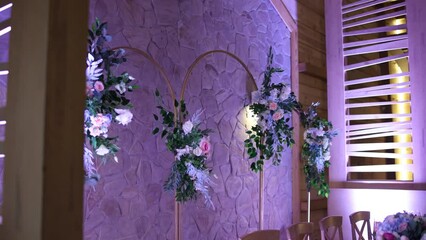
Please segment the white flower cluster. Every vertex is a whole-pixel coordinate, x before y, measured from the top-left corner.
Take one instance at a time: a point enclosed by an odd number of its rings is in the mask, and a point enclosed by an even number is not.
[[[274,130],[277,122],[283,118],[285,114],[284,110],[280,108],[280,103],[286,100],[290,97],[291,91],[290,86],[284,85],[281,90],[275,88],[270,91],[270,95],[266,97],[262,97],[261,91],[256,92],[254,96],[254,101],[260,104],[265,105],[266,110],[261,113],[257,124],[262,128],[262,132],[268,130],[272,135],[273,133],[274,143],[273,147],[276,151],[277,146],[280,145],[278,138]]]
[[[209,171],[208,169],[202,170],[198,169],[191,164],[193,163],[187,162],[185,164],[187,168],[187,173],[191,178],[194,182],[195,189],[203,195],[205,200],[205,204],[209,207],[213,208],[214,210],[214,206],[208,189],[211,185],[212,183],[210,177]]]
[[[321,173],[324,169],[324,165],[325,161],[330,161],[330,146],[332,145],[331,141],[331,137],[335,135],[335,132],[324,131],[323,127],[319,127],[317,128],[310,128],[304,131],[304,135],[305,143],[309,144],[309,148],[312,153],[310,158],[314,157],[314,159],[309,159],[315,162],[318,169]]]

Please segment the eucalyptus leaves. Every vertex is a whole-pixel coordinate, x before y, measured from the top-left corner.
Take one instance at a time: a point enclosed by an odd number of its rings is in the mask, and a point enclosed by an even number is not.
[[[116,154],[120,148],[116,144],[118,137],[112,137],[108,135],[108,131],[112,123],[117,123],[125,126],[131,122],[133,115],[129,110],[132,106],[129,99],[125,96],[127,92],[131,92],[138,87],[132,84],[134,78],[125,72],[116,76],[112,68],[126,61],[124,57],[124,50],[112,50],[103,45],[111,40],[111,36],[107,35],[107,23],[102,23],[97,19],[90,30],[89,28],[87,65],[86,72],[86,108],[84,116],[84,131],[86,138],[84,153],[84,164],[86,175],[86,181],[90,183],[96,183],[99,177],[94,159],[99,159],[104,162],[111,159],[118,162]]]
[[[156,90],[156,96],[160,103],[157,107],[160,111],[161,121],[162,125],[161,136],[165,141],[168,150],[172,152],[175,158],[169,176],[164,185],[164,189],[168,191],[175,191],[175,197],[177,202],[185,202],[196,198],[198,193],[202,194],[205,199],[206,206],[214,207],[209,193],[209,187],[211,183],[210,172],[206,164],[206,160],[211,153],[211,146],[208,134],[212,131],[208,129],[202,130],[200,129],[202,110],[197,111],[189,120],[183,121],[189,115],[184,101],[175,101],[174,106],[177,110],[177,117],[174,112],[170,111],[165,108],[159,92]],[[154,135],[160,133],[160,128],[156,127],[153,131]],[[159,116],[154,113],[154,119],[159,121]]]

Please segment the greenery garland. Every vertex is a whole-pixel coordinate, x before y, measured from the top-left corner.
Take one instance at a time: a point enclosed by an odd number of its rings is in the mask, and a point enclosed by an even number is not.
[[[324,119],[318,117],[316,110],[320,103],[313,103],[306,112],[301,112],[301,120],[305,129],[304,136],[304,142],[302,148],[302,155],[305,159],[304,166],[305,179],[308,192],[313,187],[318,190],[318,195],[328,197],[329,193],[329,186],[326,180],[326,170],[330,165],[330,148],[332,144],[332,138],[336,136],[337,132],[333,128],[332,123]]]
[[[332,138],[336,136],[337,132],[332,130],[332,124],[326,120],[318,117],[316,108],[320,103],[313,103],[304,113],[302,105],[288,86],[282,83],[272,83],[272,76],[276,73],[284,72],[281,68],[273,66],[273,59],[272,48],[270,48],[268,55],[267,67],[263,75],[264,78],[262,84],[261,89],[254,94],[253,103],[249,105],[249,108],[257,119],[257,123],[247,131],[248,137],[245,141],[245,146],[250,159],[257,159],[252,161],[250,167],[252,171],[256,172],[261,171],[266,160],[272,160],[273,165],[279,165],[284,149],[292,146],[295,142],[293,138],[293,128],[290,124],[290,117],[293,112],[299,114],[303,125],[305,127],[304,142],[302,149],[302,155],[305,159],[304,170],[308,192],[313,187],[317,189],[319,195],[328,197],[329,189],[328,185],[326,181],[325,169],[330,166],[330,149]]]

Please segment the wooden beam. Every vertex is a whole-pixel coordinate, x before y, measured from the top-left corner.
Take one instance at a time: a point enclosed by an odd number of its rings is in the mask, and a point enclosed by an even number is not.
[[[426,126],[424,119],[426,118],[426,105],[425,100],[426,84],[423,77],[426,76],[426,69],[425,65],[426,61],[426,46],[424,43],[424,36],[426,35],[426,31],[424,24],[426,21],[426,6],[424,0],[410,0],[405,2],[407,3],[407,23],[409,30],[409,57],[410,79],[412,83],[411,102],[412,100],[413,125],[417,130],[413,131],[414,149],[414,163],[416,167],[414,170],[414,181],[420,183],[426,183],[426,161],[423,160],[426,153],[425,136],[424,130]]]
[[[323,79],[321,80],[326,80],[326,72],[324,68],[321,68],[308,63],[299,63],[299,72],[302,73],[318,78]]]
[[[337,182],[330,182],[330,188],[335,188],[358,189],[381,189],[398,190],[402,190],[425,191],[426,189],[426,183],[412,183],[408,182],[388,181],[349,181],[339,182],[335,181]]]
[[[85,70],[88,9],[88,1],[83,0],[67,1],[33,0],[14,0],[10,46],[10,72],[8,84],[7,115],[7,133],[4,184],[4,223],[0,239],[24,240],[28,239],[39,240],[75,240],[82,239],[83,231],[83,186],[84,176],[82,159],[84,136],[82,131],[84,104]]]
[[[345,89],[344,85],[345,73],[343,66],[344,66],[342,26],[342,0],[325,0],[326,39],[327,61],[327,85],[328,89]],[[331,151],[332,158],[331,159],[330,173],[329,177],[330,181],[341,181],[346,180],[346,166],[345,143],[345,132],[342,131],[337,135],[333,141],[333,147]],[[345,129],[346,127],[345,119],[344,92],[342,91],[328,91],[328,107],[334,111],[328,111],[328,119],[332,122],[335,129]]]

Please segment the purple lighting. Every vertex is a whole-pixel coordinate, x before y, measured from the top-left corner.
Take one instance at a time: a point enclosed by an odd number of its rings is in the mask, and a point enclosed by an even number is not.
[[[11,3],[7,4],[4,6],[0,8],[0,13],[12,7],[13,5],[14,4]]]

